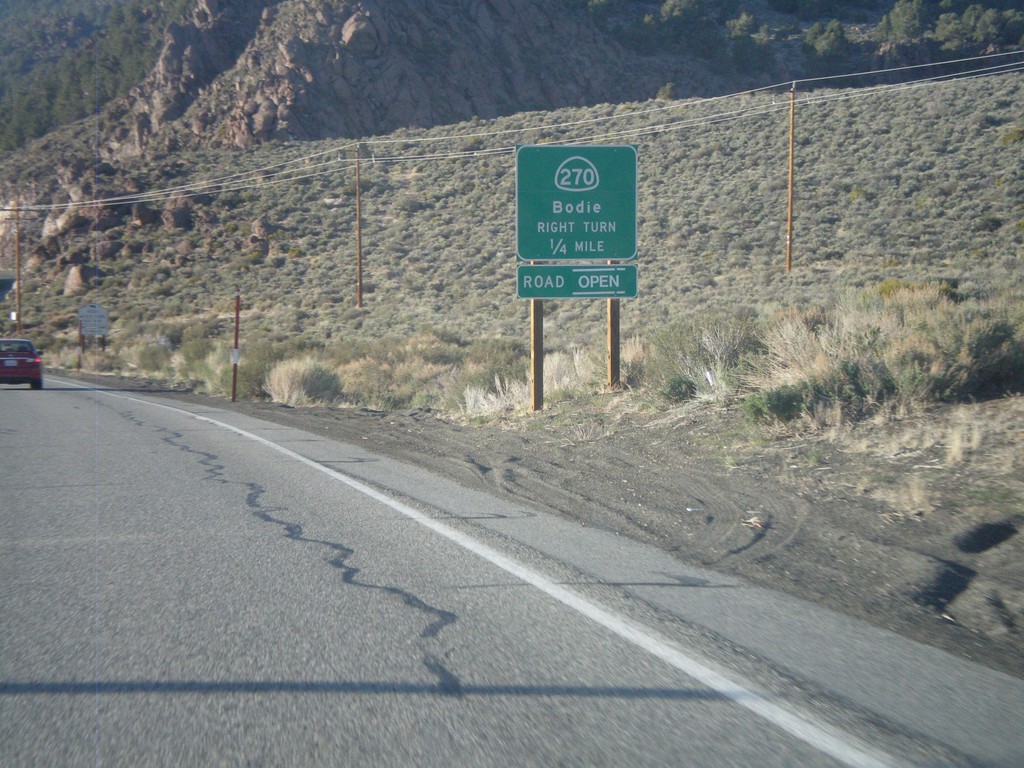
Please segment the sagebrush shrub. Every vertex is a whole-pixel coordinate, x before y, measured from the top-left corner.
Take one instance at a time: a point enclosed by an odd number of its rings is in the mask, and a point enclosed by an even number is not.
[[[826,405],[852,419],[862,418],[887,401],[906,406],[919,406],[934,402],[957,402],[1022,387],[1024,352],[1019,320],[1006,305],[957,295],[947,284],[911,284],[900,281],[886,281],[873,288],[843,295],[828,311],[824,322],[811,329],[796,313],[785,313],[773,319],[763,333],[764,353],[752,365],[756,373],[747,379],[750,385],[765,392],[784,392],[789,398],[791,386],[800,389],[804,409],[810,413]],[[755,411],[761,410],[785,421],[776,411],[790,412],[766,395],[748,405]]]
[[[171,354],[165,347],[158,344],[151,344],[138,349],[136,355],[136,362],[139,368],[148,372],[162,372],[168,367],[171,359]]]
[[[728,316],[714,316],[688,319],[674,323],[651,337],[648,370],[653,384],[660,391],[665,391],[670,381],[683,380],[692,383],[695,396],[716,400],[723,400],[729,397],[740,383],[747,360],[761,347],[754,322],[746,317]]]
[[[336,367],[343,397],[349,403],[382,410],[394,409],[403,406],[396,398],[390,381],[391,367],[387,361],[368,356],[350,361]]]
[[[748,419],[753,422],[764,422],[774,420],[785,423],[794,420],[804,412],[807,387],[798,385],[784,385],[780,387],[767,389],[749,394],[742,402],[741,407]]]
[[[944,299],[908,314],[905,332],[892,339],[885,355],[885,362],[903,388],[902,394],[917,399],[947,402],[963,401],[1022,386],[1022,340],[1003,309],[986,305],[958,306]]]
[[[273,366],[287,355],[287,351],[269,342],[262,342],[242,348],[237,373],[237,397],[247,399],[262,399],[267,397],[267,378]],[[231,366],[228,366],[220,372],[222,378],[219,388],[223,391],[226,378],[227,391],[230,391]]]
[[[660,394],[668,401],[672,403],[679,403],[691,399],[696,393],[696,386],[693,381],[679,374],[673,374],[666,382]]]

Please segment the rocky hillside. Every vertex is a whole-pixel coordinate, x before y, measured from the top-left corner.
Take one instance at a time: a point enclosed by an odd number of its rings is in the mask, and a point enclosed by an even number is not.
[[[281,259],[293,251],[334,251],[335,244],[305,242],[309,202],[291,201],[307,184],[262,193],[190,197],[159,194],[147,200],[147,192],[249,167],[276,168],[277,158],[327,152],[340,162],[330,140],[348,136],[372,143],[397,130],[434,130],[477,119],[511,115],[509,126],[560,121],[547,110],[567,109],[566,121],[609,118],[657,95],[664,108],[685,108],[679,97],[783,80],[812,61],[854,72],[864,61],[839,56],[854,49],[841,24],[797,24],[811,12],[801,2],[791,8],[778,0],[738,0],[735,4],[693,0],[637,0],[627,3],[569,0],[268,0],[123,0],[117,29],[138,31],[162,18],[178,19],[162,26],[160,50],[142,81],[108,103],[96,118],[71,123],[0,157],[0,200],[9,211],[20,206],[23,247],[50,285],[62,284],[71,269],[99,259],[112,270],[112,256],[152,258],[159,248],[171,249],[179,262],[255,248],[255,258]],[[721,225],[700,224],[694,258],[710,253],[745,264],[775,234],[777,212],[764,206],[775,198],[785,177],[767,169],[744,185],[736,181],[785,147],[781,134],[772,138],[761,128],[679,150],[684,161],[731,159],[705,193],[670,208],[665,194],[651,194],[666,216],[687,217],[721,192],[724,178],[739,185],[730,209],[710,212]],[[977,132],[1004,132],[977,145],[984,170],[995,156],[994,186],[981,176],[969,182],[971,210],[961,227],[1016,238],[1019,215],[1007,199],[1003,155],[1016,148],[1015,95],[963,106]],[[957,13],[943,14],[942,35],[920,2],[921,19],[885,14],[884,44],[875,0],[828,4],[860,29],[863,51],[892,51],[905,36],[929,30],[915,50],[952,57],[959,51]],[[367,193],[409,215],[432,211],[438,188],[451,180],[443,174],[420,189],[427,173],[403,175],[398,172]],[[822,163],[808,161],[826,180],[813,186],[828,197],[814,211],[851,199],[877,210],[874,178],[852,182],[849,169],[828,173]],[[897,226],[852,227],[822,236],[830,261],[840,260],[839,239],[856,251]],[[894,155],[847,115],[822,136],[856,133],[837,144],[846,150],[863,134],[862,158]],[[544,129],[526,132],[492,126],[494,145],[586,138],[589,134]],[[273,240],[253,232],[256,244],[243,242],[232,229],[262,218],[285,227]],[[675,228],[652,216],[652,248],[674,247],[683,241]],[[929,123],[907,119],[888,130],[918,156],[924,145],[909,138]],[[1011,41],[1019,11],[992,10],[993,27]],[[960,115],[941,127],[952,137],[977,138]],[[88,49],[88,25],[83,20],[66,39],[69,48]],[[654,152],[666,178],[680,176],[673,153]],[[0,250],[12,251],[13,222],[0,215]],[[109,66],[109,37],[95,52],[98,76]],[[154,244],[149,227],[162,223],[169,242]],[[409,221],[394,224],[398,244],[409,238]],[[332,188],[316,203],[333,209],[339,191]],[[912,114],[931,116],[939,107],[915,105]],[[92,198],[118,199],[101,208],[82,204]],[[494,237],[479,250],[482,259],[494,256]],[[961,248],[959,239],[945,238],[944,252]],[[893,246],[884,239],[869,250],[882,254]],[[690,180],[679,191],[703,189],[704,182]],[[737,200],[758,191],[745,210]],[[917,254],[923,247],[914,240],[905,250]],[[457,211],[460,226],[468,226],[464,210]],[[940,157],[961,158],[958,152],[943,150]],[[997,209],[980,211],[993,198]],[[704,258],[697,269],[712,271]]]
[[[388,0],[49,0],[35,3],[11,0],[0,6],[0,150],[21,148],[27,140],[101,111],[99,133],[93,118],[79,130],[89,135],[89,159],[97,137],[106,160],[117,161],[151,150],[164,153],[198,145],[243,148],[266,142],[380,135],[402,127],[426,127],[528,111],[731,92],[788,80],[947,60],[1022,47],[1024,16],[1014,0],[942,0],[771,0]]]
[[[163,150],[197,143],[244,148],[265,141],[372,135],[402,127],[444,124],[475,117],[488,118],[530,109],[547,109],[652,96],[666,81],[681,76],[670,59],[642,55],[627,50],[599,29],[592,16],[576,5],[542,0],[394,0],[385,4],[368,0],[284,0],[254,4],[245,0],[198,0],[189,20],[169,27],[162,53],[151,75],[105,116],[108,158],[138,154],[152,143]]]

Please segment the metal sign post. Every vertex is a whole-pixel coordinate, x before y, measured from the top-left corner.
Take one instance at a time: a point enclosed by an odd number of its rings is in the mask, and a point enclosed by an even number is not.
[[[237,384],[239,357],[239,335],[240,313],[240,289],[236,287],[235,297],[234,336],[234,341],[232,357],[232,384],[231,401],[236,403],[237,391]]]

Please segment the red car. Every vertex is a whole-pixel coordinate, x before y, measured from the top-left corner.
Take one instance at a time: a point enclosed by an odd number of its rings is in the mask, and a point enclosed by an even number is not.
[[[42,389],[43,385],[42,366],[42,361],[40,356],[32,343],[28,340],[3,338],[0,342],[0,384],[29,384],[32,389]]]

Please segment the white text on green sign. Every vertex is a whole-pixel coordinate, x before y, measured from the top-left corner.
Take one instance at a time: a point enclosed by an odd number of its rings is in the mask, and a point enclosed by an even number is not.
[[[636,178],[637,156],[635,146],[522,146],[517,149],[517,256],[522,261],[554,261],[586,259],[633,260],[637,254]]]
[[[517,297],[521,299],[598,298],[635,298],[637,294],[637,268],[636,264],[596,266],[577,266],[566,264],[520,264],[517,268]]]

